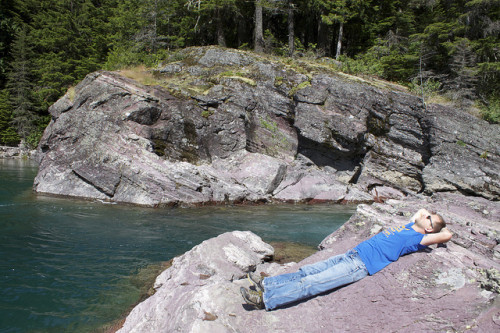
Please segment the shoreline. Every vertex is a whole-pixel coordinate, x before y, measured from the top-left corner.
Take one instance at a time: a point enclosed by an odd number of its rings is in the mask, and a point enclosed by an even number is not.
[[[34,156],[36,152],[36,150],[31,150],[23,147],[19,147],[3,146],[0,145],[0,159],[34,159]]]
[[[178,258],[171,268],[158,276],[156,293],[133,309],[126,319],[120,332],[140,331],[145,332],[170,331],[180,327],[187,331],[212,331],[229,332],[241,330],[247,332],[299,331],[323,332],[325,327],[341,332],[346,326],[361,331],[374,327],[389,331],[409,330],[416,331],[464,331],[473,327],[486,332],[498,330],[498,325],[493,319],[498,310],[498,245],[495,238],[499,213],[497,203],[482,198],[463,196],[459,194],[441,193],[429,198],[412,198],[359,206],[355,214],[342,226],[324,239],[315,253],[295,265],[269,265],[261,260],[270,254],[270,249],[259,237],[260,247],[252,241],[258,238],[236,232],[224,234],[202,243]],[[344,252],[384,228],[393,228],[406,224],[416,207],[427,207],[440,213],[448,223],[454,234],[453,240],[447,244],[405,256],[380,273],[362,280],[353,288],[349,286],[314,297],[314,301],[304,302],[272,312],[249,310],[242,302],[239,293],[240,286],[248,286],[246,272],[254,270],[264,276],[291,272],[304,265],[329,258],[332,254]],[[438,320],[429,322],[428,314],[419,310],[423,301]],[[404,316],[409,312],[416,313],[417,320]],[[457,301],[469,306],[456,309]],[[445,314],[443,309],[452,309],[452,317],[447,310]],[[241,254],[236,261],[233,253]],[[206,266],[206,262],[214,262],[212,266]],[[333,309],[324,313],[324,308]],[[389,309],[381,312],[380,308]],[[394,320],[395,316],[402,320]]]
[[[171,267],[175,256],[174,258],[164,262],[159,263],[156,276],[150,276],[145,280],[142,288],[145,292],[142,293],[137,301],[128,308],[119,318],[107,323],[96,329],[96,332],[103,333],[115,333],[123,327],[126,319],[130,313],[136,306],[155,294],[154,284],[157,278],[162,272]],[[299,262],[319,251],[318,247],[291,242],[268,242],[275,250],[273,258],[268,262],[273,263],[277,263],[281,265],[290,263]]]

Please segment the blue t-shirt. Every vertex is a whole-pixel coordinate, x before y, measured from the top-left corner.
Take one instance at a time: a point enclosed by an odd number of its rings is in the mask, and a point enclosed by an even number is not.
[[[428,247],[420,243],[424,235],[415,231],[412,227],[414,223],[409,223],[403,226],[389,228],[381,232],[356,246],[355,249],[364,263],[370,275],[374,274],[382,269],[392,262],[396,261],[400,256],[426,248]]]

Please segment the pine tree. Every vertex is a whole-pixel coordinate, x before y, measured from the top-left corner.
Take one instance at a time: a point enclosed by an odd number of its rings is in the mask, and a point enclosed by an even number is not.
[[[11,126],[12,120],[12,107],[10,103],[10,98],[8,90],[0,90],[0,144],[10,145],[14,145],[19,143],[20,139],[15,129]]]
[[[335,1],[327,0],[314,0],[317,2],[321,12],[321,21],[329,26],[338,25],[337,29],[335,58],[338,59],[342,53],[342,49],[344,41],[344,26],[351,20],[362,13],[364,7],[369,7],[372,0],[333,0]]]
[[[231,19],[237,12],[236,0],[186,0],[188,7],[197,13],[196,28],[195,30],[197,33],[203,30],[207,33],[206,42],[225,47],[227,44],[227,33],[232,31],[230,27],[234,25]],[[205,26],[202,30],[201,26]]]
[[[191,41],[200,23],[196,15],[200,14],[197,5],[202,1],[170,0],[124,0],[119,2],[109,17],[109,44],[110,49],[104,67],[108,69],[113,69],[140,64],[152,65],[155,59],[155,54],[164,49],[175,49],[185,46],[188,40]]]
[[[15,34],[22,23],[22,21],[18,14],[20,3],[16,0],[0,0],[0,72],[0,89],[4,89],[7,79],[7,73],[9,69],[9,64],[12,60],[10,52],[12,42],[15,38]]]
[[[105,29],[106,22],[105,11],[101,11],[102,7],[95,7],[91,0],[41,0],[36,3],[33,16],[29,38],[37,55],[36,59],[37,91],[45,109],[54,102],[66,91],[69,86],[73,85],[88,74],[100,68],[100,63],[106,56],[102,53],[107,53],[107,47],[106,36],[102,34]]]
[[[460,39],[452,45],[450,66],[451,72],[446,81],[448,91],[453,100],[457,101],[460,103],[469,102],[475,99],[476,97],[475,87],[478,79],[477,75],[478,71],[476,64],[476,57],[471,48],[469,39],[464,38]]]
[[[500,88],[498,83],[500,80],[500,2],[493,0],[474,0],[466,3],[466,12],[460,18],[462,22],[466,27],[465,36],[471,41],[471,46],[474,51],[478,65],[478,79],[476,91],[482,102],[489,107],[489,105],[494,104],[498,105],[498,100],[500,100]],[[500,113],[500,110],[496,112]]]
[[[16,34],[16,38],[12,46],[12,55],[14,60],[11,64],[11,68],[8,77],[7,87],[9,91],[11,99],[11,104],[13,108],[13,113],[12,125],[16,128],[17,132],[22,139],[27,139],[35,130],[35,124],[37,117],[33,94],[32,71],[32,65],[33,56],[32,49],[28,42],[27,35],[27,27],[23,25],[23,28]]]
[[[140,9],[134,14],[139,16],[138,18],[139,30],[134,34],[133,39],[138,48],[152,54],[156,53],[161,48],[167,46],[168,37],[163,34],[161,28],[163,20],[164,22],[165,17],[169,15],[170,3],[174,1],[160,0],[144,0],[138,4]]]

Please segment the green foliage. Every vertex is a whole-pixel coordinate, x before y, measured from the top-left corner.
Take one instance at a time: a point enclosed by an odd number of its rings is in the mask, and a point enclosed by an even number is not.
[[[480,96],[489,96],[490,100],[498,100],[499,96],[500,68],[500,62],[495,62],[478,63],[478,79],[476,87],[477,93]]]
[[[9,127],[6,129],[1,131],[0,134],[0,143],[10,146],[14,146],[18,145],[21,139],[20,138],[17,133],[13,127]]]
[[[418,60],[417,56],[412,54],[404,54],[393,52],[390,55],[382,57],[381,61],[383,69],[383,77],[388,80],[400,82],[408,82],[408,80],[416,74],[416,64]]]
[[[384,71],[383,64],[371,53],[364,53],[366,54],[361,54],[355,57],[355,59],[349,58],[345,56],[341,56],[338,61],[341,61],[341,70],[349,74],[358,75],[370,75],[374,76],[383,77]]]
[[[422,80],[422,83],[419,77],[416,77],[408,84],[409,90],[415,94],[422,96],[423,94],[427,98],[433,97],[439,92],[441,85],[439,81],[431,79]]]
[[[328,25],[333,25],[340,22],[344,23],[356,16],[360,14],[362,6],[370,6],[371,0],[366,1],[358,0],[315,0],[320,9],[322,21]]]
[[[26,138],[25,141],[26,146],[31,149],[35,149],[38,146],[39,142],[43,135],[43,133],[46,127],[49,123],[51,118],[49,115],[45,115],[37,118],[35,123],[35,127],[34,128]]]
[[[390,34],[383,39],[379,38],[374,45],[364,53],[359,54],[353,59],[342,57],[338,59],[342,61],[342,70],[350,74],[363,75],[370,75],[380,77],[389,80],[401,82],[408,82],[416,73],[416,64],[418,60],[418,56],[409,49],[410,47],[408,39]]]
[[[43,131],[37,131],[39,130],[32,132],[26,137],[25,143],[26,145],[29,149],[34,149],[37,147],[40,140],[43,134]]]
[[[10,52],[10,48],[14,39],[15,33],[19,23],[18,15],[16,15],[16,7],[19,3],[15,0],[8,1],[0,0],[0,74],[0,89],[4,89],[7,78],[7,74],[9,67],[9,63],[12,59]]]
[[[8,76],[7,88],[10,94],[10,103],[12,106],[12,124],[15,128],[18,134],[22,139],[26,139],[34,129],[37,116],[36,109],[35,97],[33,93],[33,71],[31,62],[33,51],[28,39],[27,28],[25,25],[16,35],[16,38],[12,46],[12,52],[14,59],[11,63],[11,67]]]
[[[154,66],[165,57],[166,50],[179,48],[186,45],[186,39],[190,39],[183,30],[186,25],[195,24],[185,5],[187,1],[173,0],[125,0],[119,2],[112,15],[109,19],[110,23],[109,43],[111,47],[104,64],[104,68],[111,70],[143,64],[147,66]]]
[[[265,49],[268,53],[272,53],[279,56],[286,56],[288,51],[288,46],[284,43],[279,41],[268,28],[264,32],[264,45]]]
[[[483,118],[484,119],[491,123],[500,123],[500,96],[496,95],[498,96],[494,96],[489,99],[488,104],[484,105],[480,108],[481,110],[481,114]]]
[[[0,0],[0,89],[9,88],[12,120],[18,134],[24,139],[39,131],[38,125],[47,114],[47,108],[90,72],[103,68],[113,70],[142,65],[153,68],[166,59],[173,60],[170,51],[185,47],[217,44],[233,48],[254,49],[256,1],[237,0]],[[430,96],[438,89],[455,99],[458,104],[471,105],[473,101],[483,101],[482,114],[489,122],[498,122],[498,96],[500,77],[500,32],[498,25],[500,18],[500,2],[491,0],[417,0],[368,1],[354,0],[296,0],[284,1],[260,0],[263,10],[263,29],[265,33],[265,52],[284,57],[289,57],[288,33],[288,8],[293,7],[295,57],[305,57],[308,61],[325,56],[342,61],[334,66],[350,74],[374,76],[406,84],[416,93]],[[246,78],[241,75],[234,75],[241,80]]]
[[[143,63],[146,54],[130,48],[126,46],[115,46],[109,53],[106,61],[103,66],[106,70],[119,70],[117,69],[132,67],[137,66]]]
[[[9,94],[7,90],[1,90],[0,93],[0,143],[7,145],[15,145],[19,143],[20,139],[15,130],[11,125],[12,119],[12,107],[10,103],[10,98]]]
[[[300,90],[305,88],[311,86],[311,82],[309,81],[304,81],[302,82],[291,89],[288,94],[290,95],[288,96],[293,96],[294,94]]]
[[[34,72],[38,79],[37,84],[40,88],[36,91],[42,103],[41,107],[45,109],[63,95],[67,88],[82,79],[89,73],[100,68],[100,64],[108,50],[106,33],[106,10],[102,7],[96,7],[92,1],[88,0],[69,1],[61,0],[42,0],[33,4],[34,8],[29,39],[37,55],[34,59],[35,68]]]
[[[214,111],[211,109],[207,110],[202,111],[202,114],[201,112],[202,117],[207,118],[207,119],[212,115],[214,114]]]

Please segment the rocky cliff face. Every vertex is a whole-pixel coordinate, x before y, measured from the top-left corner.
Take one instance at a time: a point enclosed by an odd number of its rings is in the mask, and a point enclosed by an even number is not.
[[[374,196],[399,198],[416,193],[457,192],[499,200],[500,128],[448,107],[433,105],[424,110],[419,99],[392,86],[374,81],[369,82],[305,64],[298,66],[273,62],[250,53],[214,48],[185,49],[152,74],[157,85],[142,85],[115,72],[99,72],[91,74],[50,108],[52,120],[45,132],[39,147],[40,169],[33,188],[38,192],[155,206],[164,205],[254,201],[372,201]]]
[[[155,282],[156,293],[133,309],[119,332],[336,332],[498,332],[500,328],[500,314],[499,235],[500,208],[497,203],[480,198],[447,193],[424,198],[411,197],[404,200],[388,200],[385,204],[360,205],[351,219],[342,227],[322,242],[320,251],[300,263],[284,266],[264,262],[272,253],[272,248],[251,232],[228,233],[204,242],[173,261],[173,266],[162,273]],[[245,277],[246,272],[255,270],[270,275],[293,271],[302,265],[312,263],[346,251],[358,243],[383,229],[405,224],[419,207],[437,210],[444,217],[454,234],[452,241],[443,246],[404,256],[378,273],[353,284],[288,307],[269,312],[249,308],[238,293],[241,286],[249,287],[250,283]]]

